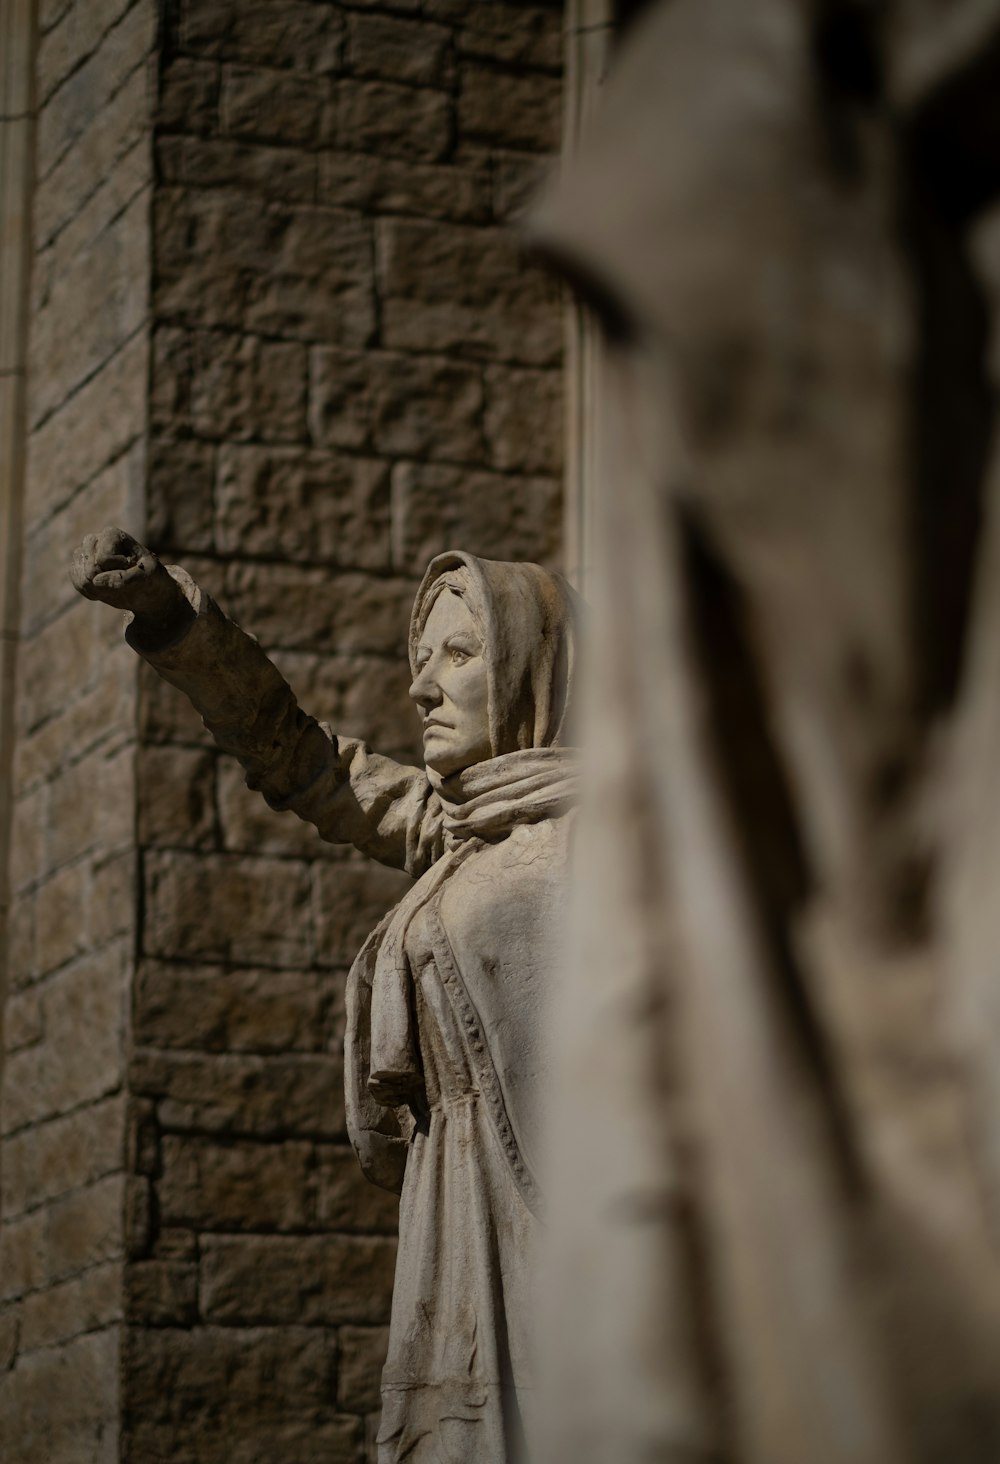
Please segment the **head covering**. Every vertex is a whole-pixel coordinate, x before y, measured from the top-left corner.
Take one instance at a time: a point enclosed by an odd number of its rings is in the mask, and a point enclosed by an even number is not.
[[[563,745],[573,678],[578,598],[563,577],[532,563],[492,561],[460,551],[448,551],[432,560],[417,592],[410,623],[409,654],[412,673],[417,675],[416,650],[433,601],[435,584],[446,574],[464,568],[469,585],[468,606],[483,636],[487,667],[490,744],[493,757],[519,751]]]

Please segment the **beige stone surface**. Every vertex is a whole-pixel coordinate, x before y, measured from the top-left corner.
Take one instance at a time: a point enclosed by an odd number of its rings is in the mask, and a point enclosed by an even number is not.
[[[123,1073],[128,963],[122,946],[87,956],[48,979],[40,993],[45,1040],[11,1054],[4,1064],[3,1079],[2,1128],[7,1134],[97,1099],[119,1088]],[[79,901],[68,918],[79,926]],[[45,1149],[43,1144],[37,1158],[41,1161]],[[110,1112],[105,1111],[105,1121],[110,1121]]]
[[[86,1464],[118,1464],[118,1376],[120,1353],[120,1331],[113,1326],[73,1339],[67,1346],[42,1349],[19,1361],[16,1370],[0,1375],[0,1413],[8,1436],[17,1440],[19,1464],[50,1464],[55,1459],[86,1460]]]
[[[171,1131],[245,1135],[274,1139],[302,1136],[331,1139],[344,1137],[343,1068],[341,1052],[269,1055],[228,1053],[224,1056],[140,1048],[132,1056],[129,1069],[130,1086],[135,1093],[157,1099],[158,1120]]]
[[[389,476],[386,464],[373,459],[289,449],[226,445],[219,452],[216,488],[216,545],[222,552],[252,554],[348,567],[388,568]]]
[[[277,971],[145,961],[138,968],[134,1035],[139,1044],[153,1047],[236,1053],[242,1051],[284,1054],[322,1050],[331,1039],[333,995],[313,971]]]
[[[152,956],[169,954],[199,961],[223,959],[242,963],[259,959],[278,966],[309,965],[312,953],[312,934],[308,919],[311,897],[309,867],[299,861],[258,858],[242,859],[216,854],[198,856],[189,852],[151,852],[146,859],[146,912],[144,950]]]
[[[199,1312],[198,1283],[198,1268],[195,1264],[178,1261],[145,1260],[130,1263],[125,1269],[124,1291],[126,1319],[136,1325],[161,1327],[170,1326],[188,1327],[197,1323]]]
[[[76,1275],[99,1263],[114,1260],[122,1254],[121,1218],[125,1187],[124,1178],[119,1174],[105,1177],[6,1222],[0,1235],[0,1301],[38,1291]]]
[[[17,1215],[118,1171],[123,1164],[125,1153],[125,1103],[120,1093],[114,1093],[66,1113],[22,1129],[4,1139],[0,1156],[4,1178],[4,1217]]]
[[[334,1324],[345,1321],[379,1323],[387,1320],[391,1296],[396,1245],[393,1239],[331,1235],[319,1237],[263,1237],[206,1239],[202,1266],[206,1316],[211,1321],[232,1324]]]

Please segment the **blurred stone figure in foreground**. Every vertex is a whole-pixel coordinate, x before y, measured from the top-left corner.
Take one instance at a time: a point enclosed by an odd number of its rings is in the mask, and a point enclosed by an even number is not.
[[[422,712],[425,768],[404,767],[303,714],[285,680],[259,647],[177,566],[167,567],[128,535],[112,528],[87,537],[76,554],[72,580],[83,595],[132,612],[126,639],[168,682],[186,692],[222,749],[236,756],[272,808],[295,811],[331,842],[350,842],[375,859],[406,870],[417,882],[366,942],[348,978],[345,1059],[348,1129],[365,1173],[373,1182],[400,1193],[399,1241],[378,1445],[379,1464],[445,1460],[498,1464],[520,1457],[533,1428],[534,1372],[530,1348],[537,1232],[537,1097],[545,1062],[542,1013],[553,962],[550,937],[563,901],[568,815],[576,793],[576,753],[564,746],[572,686],[576,614],[571,590],[559,577],[536,565],[493,562],[455,551],[431,562],[414,603],[409,642],[412,697]]]
[[[713,1460],[733,1464],[979,1464],[1000,1459],[1000,710],[1000,480],[990,342],[1000,304],[1000,4],[773,0],[664,0],[646,6],[626,38],[589,134],[533,220],[534,240],[595,307],[608,327],[593,645],[586,724],[591,787],[582,817],[575,942],[555,1027],[561,1051],[551,1156],[553,1194],[548,1329],[551,1464]]]

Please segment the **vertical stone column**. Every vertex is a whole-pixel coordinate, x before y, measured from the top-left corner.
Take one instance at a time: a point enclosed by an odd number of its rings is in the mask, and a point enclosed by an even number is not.
[[[600,331],[586,303],[576,294],[567,300],[566,315],[564,557],[566,572],[577,588],[585,588],[593,567],[593,506],[597,490],[603,423],[603,350]],[[607,72],[616,25],[616,0],[568,0],[565,21],[565,68],[563,156],[568,157],[576,150],[598,99]]]
[[[0,1391],[0,1429],[11,1454],[26,1464],[117,1459],[123,1265],[135,1222],[126,1155],[125,1071],[136,912],[134,804],[136,671],[115,649],[121,632],[116,617],[75,597],[67,578],[68,551],[84,530],[110,520],[142,523],[148,355],[150,155],[148,94],[157,11],[151,0],[89,4],[41,0],[35,84],[37,100],[28,367],[26,489],[19,543],[21,576],[12,774],[11,906],[2,1098],[3,1159],[0,1183],[0,1329],[5,1339]],[[32,77],[27,50],[3,58],[20,78]]]
[[[9,910],[9,854],[11,807],[11,777],[15,726],[14,705],[24,464],[27,315],[26,302],[30,256],[30,215],[34,136],[34,60],[36,21],[34,4],[27,0],[1,0],[0,7],[0,117],[0,1070],[2,1074],[4,992],[6,988],[6,935]]]

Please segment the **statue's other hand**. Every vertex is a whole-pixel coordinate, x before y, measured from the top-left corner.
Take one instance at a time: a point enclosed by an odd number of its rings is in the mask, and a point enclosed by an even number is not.
[[[162,628],[182,617],[189,608],[184,594],[154,553],[118,527],[108,527],[95,534],[87,535],[74,553],[71,576],[75,588],[82,595],[134,613],[137,620],[150,627]]]

